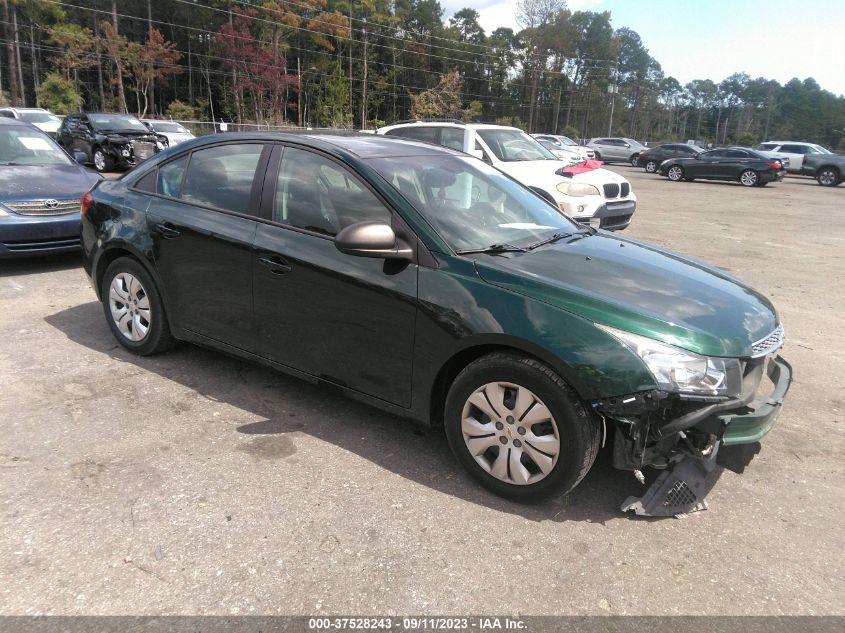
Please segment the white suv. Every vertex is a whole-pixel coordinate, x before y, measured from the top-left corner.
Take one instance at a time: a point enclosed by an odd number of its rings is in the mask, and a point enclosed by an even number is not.
[[[0,117],[18,119],[30,123],[49,135],[55,138],[62,121],[60,117],[42,108],[23,108],[5,107],[0,109]]]
[[[596,227],[612,230],[621,230],[627,227],[636,208],[637,199],[628,181],[618,174],[601,168],[570,176],[555,173],[570,163],[558,159],[537,141],[518,128],[494,125],[454,122],[412,122],[386,126],[378,129],[377,134],[437,144],[470,154],[484,161],[532,189],[577,221]]]

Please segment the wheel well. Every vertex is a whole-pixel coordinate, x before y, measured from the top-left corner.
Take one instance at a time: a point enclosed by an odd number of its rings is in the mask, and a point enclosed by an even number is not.
[[[823,165],[817,168],[816,172],[817,174],[823,170],[828,169],[832,170],[836,173],[838,177],[842,178],[842,173],[838,166],[831,164]]]
[[[97,289],[101,288],[104,275],[106,271],[112,262],[121,257],[127,257],[134,260],[139,263],[142,267],[147,268],[141,260],[130,251],[119,248],[113,248],[103,252],[97,263],[96,277]]]
[[[530,358],[548,365],[544,360],[530,353],[518,348],[505,345],[489,344],[477,346],[462,350],[450,358],[443,366],[438,373],[431,391],[430,402],[430,418],[433,426],[443,426],[443,410],[449,388],[461,371],[475,360],[494,352],[512,352],[520,356]]]

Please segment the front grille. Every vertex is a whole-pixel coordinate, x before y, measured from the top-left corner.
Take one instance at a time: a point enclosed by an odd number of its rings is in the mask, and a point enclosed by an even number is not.
[[[752,357],[755,358],[767,355],[783,346],[784,340],[784,329],[781,323],[770,335],[756,342],[752,346]]]
[[[50,199],[23,201],[5,202],[2,204],[17,214],[22,215],[49,216],[67,214],[80,211],[80,199],[74,198],[72,199]]]
[[[630,184],[626,182],[625,182],[621,184],[621,197],[626,197],[629,195],[630,191]]]
[[[609,183],[603,185],[604,194],[606,198],[615,198],[619,196],[619,192],[620,188],[618,184],[614,183]]]
[[[133,142],[133,149],[134,155],[137,160],[146,160],[155,154],[155,145],[148,142]]]

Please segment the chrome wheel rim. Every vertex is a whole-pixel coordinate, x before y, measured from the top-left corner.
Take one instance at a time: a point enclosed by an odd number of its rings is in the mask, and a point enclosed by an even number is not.
[[[828,186],[834,184],[836,178],[835,173],[831,170],[825,170],[820,173],[819,178],[819,182],[824,185]]]
[[[467,450],[483,470],[500,481],[516,485],[528,485],[536,483],[547,477],[556,465],[560,452],[560,438],[556,421],[547,406],[533,392],[517,384],[505,382],[492,382],[482,386],[471,394],[464,405],[461,418],[462,434]]]
[[[98,171],[104,171],[105,167],[105,157],[102,151],[98,150],[94,153],[94,162],[95,166]]]
[[[630,160],[630,164],[635,167],[638,166],[639,162],[639,157],[632,157]]]
[[[683,172],[681,168],[677,166],[674,166],[669,169],[668,174],[669,179],[677,181],[681,179],[683,175]]]
[[[656,169],[656,163],[652,161],[648,161],[645,166],[645,170],[650,173],[653,173]]]
[[[747,186],[751,186],[757,183],[757,174],[753,171],[747,170],[741,174],[740,180],[743,185]]]
[[[109,303],[112,319],[118,331],[128,340],[134,342],[140,342],[147,336],[151,323],[151,314],[149,298],[141,283],[134,275],[124,272],[115,276],[110,284],[109,293]]]

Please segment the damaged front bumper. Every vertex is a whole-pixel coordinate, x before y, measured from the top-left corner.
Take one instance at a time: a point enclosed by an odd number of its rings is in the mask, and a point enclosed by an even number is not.
[[[679,404],[660,392],[641,394],[595,403],[594,408],[601,414],[616,422],[614,441],[614,465],[618,468],[632,470],[641,478],[640,467],[651,466],[665,470],[641,498],[630,497],[622,505],[623,510],[646,516],[674,516],[705,508],[705,496],[721,471],[716,469],[717,464],[740,473],[759,449],[758,442],[773,428],[792,380],[792,367],[778,355],[761,361],[747,371],[744,392],[736,398],[697,406],[686,404],[679,415],[673,415]],[[757,395],[764,370],[773,388],[761,397]]]

